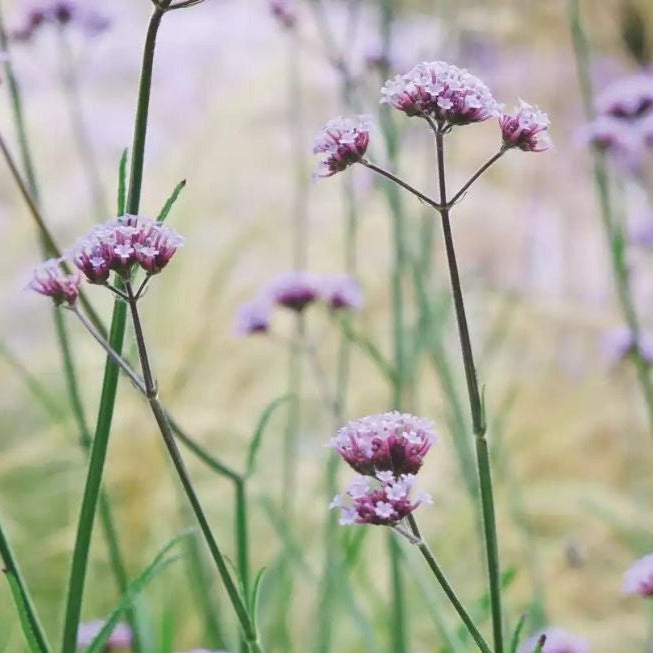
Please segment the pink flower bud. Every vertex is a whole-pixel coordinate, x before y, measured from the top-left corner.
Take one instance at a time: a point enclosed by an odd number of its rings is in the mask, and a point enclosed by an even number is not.
[[[354,118],[344,118],[340,117],[330,120],[314,140],[313,154],[325,153],[326,157],[319,164],[318,170],[315,174],[318,178],[331,176],[345,169],[350,165],[360,160],[366,152],[369,140],[370,117],[361,115]]]
[[[60,305],[64,302],[71,306],[75,305],[79,292],[79,287],[81,283],[81,275],[77,272],[70,275],[65,274],[60,265],[62,259],[50,259],[43,263],[34,270],[33,278],[29,286],[33,290],[43,295],[51,297],[56,305]]]
[[[547,130],[550,124],[547,114],[520,99],[514,114],[502,114],[499,119],[504,146],[508,148],[516,147],[524,151],[535,152],[545,151],[550,148],[552,144]]]

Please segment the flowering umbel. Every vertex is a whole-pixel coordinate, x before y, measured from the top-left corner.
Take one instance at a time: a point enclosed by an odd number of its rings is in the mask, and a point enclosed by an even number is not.
[[[499,118],[504,147],[509,148],[515,147],[524,151],[539,152],[549,149],[552,145],[547,129],[550,124],[548,116],[537,107],[529,104],[520,99],[518,106],[513,114],[502,114]]]
[[[106,643],[105,647],[106,651],[121,650],[130,648],[132,641],[132,634],[130,629],[126,624],[118,623],[115,627]],[[105,625],[105,621],[101,620],[96,620],[89,622],[80,624],[77,637],[77,646],[82,649],[87,648]]]
[[[572,634],[558,628],[551,627],[544,630],[527,640],[519,649],[519,653],[532,653],[534,652],[541,637],[544,635],[546,639],[541,653],[587,653],[589,650],[589,644],[586,639]]]
[[[72,274],[66,274],[61,267],[62,259],[50,259],[35,268],[32,281],[30,282],[29,287],[40,294],[51,297],[56,305],[67,304],[71,306],[75,305],[79,294],[79,288],[82,278],[80,274],[76,271]]]
[[[432,119],[440,130],[445,131],[456,125],[463,125],[486,120],[499,114],[500,107],[485,84],[466,70],[442,61],[422,62],[403,75],[397,75],[392,79],[387,81],[381,91],[382,97],[381,102],[385,102],[410,116],[419,116]]]
[[[328,122],[314,140],[313,154],[323,153],[327,156],[320,162],[315,175],[319,177],[328,177],[346,169],[350,165],[357,162],[365,155],[369,142],[370,116],[360,115],[355,118],[336,117]]]
[[[638,595],[644,597],[653,597],[653,552],[638,560],[624,573],[622,590],[624,594]]]
[[[18,41],[28,41],[33,38],[40,28],[47,24],[53,24],[59,27],[63,27],[72,24],[77,25],[82,31],[91,36],[98,34],[109,27],[110,21],[104,16],[89,10],[81,4],[76,3],[69,0],[54,0],[31,8],[23,18],[23,24],[12,32],[12,38]]]
[[[431,503],[430,495],[424,494],[414,501],[410,499],[409,493],[415,481],[415,476],[411,474],[402,474],[397,477],[390,471],[377,472],[375,479],[365,476],[358,476],[351,483],[344,495],[337,495],[330,504],[330,508],[341,508],[340,524],[344,525],[361,524],[387,525],[391,526],[396,524],[423,503]]]
[[[391,471],[397,478],[403,474],[415,474],[421,467],[425,456],[435,441],[433,426],[430,421],[405,413],[394,411],[381,414],[368,416],[350,422],[338,431],[337,435],[331,440],[330,445],[354,470],[363,475],[375,476],[380,472]]]

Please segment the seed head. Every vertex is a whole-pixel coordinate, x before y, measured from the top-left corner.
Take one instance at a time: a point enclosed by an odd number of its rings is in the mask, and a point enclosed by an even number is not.
[[[362,475],[375,476],[380,472],[390,472],[395,476],[417,473],[421,467],[425,456],[436,439],[431,422],[407,413],[395,411],[364,417],[350,422],[338,431],[337,435],[330,441],[330,446],[355,470]]]
[[[637,595],[648,598],[653,596],[653,552],[636,561],[625,573],[623,577],[623,583],[622,590],[624,594]]]
[[[485,120],[499,114],[500,107],[485,84],[466,70],[442,61],[420,63],[404,75],[398,75],[387,81],[381,91],[382,96],[381,103],[385,102],[410,116],[428,117],[434,120],[440,131],[446,131],[457,125],[464,125]]]
[[[326,157],[320,162],[315,177],[329,177],[345,169],[350,165],[359,161],[365,155],[369,141],[369,132],[371,121],[370,116],[360,115],[355,118],[348,118],[338,117],[329,121],[315,138],[313,148],[313,154],[325,153]]]
[[[33,278],[29,285],[30,288],[43,295],[51,297],[56,305],[60,305],[65,303],[72,307],[76,302],[82,278],[78,272],[69,275],[64,272],[60,266],[62,261],[61,259],[49,259],[34,269]]]
[[[533,653],[541,637],[544,635],[546,639],[541,653],[587,653],[589,650],[589,644],[587,640],[583,638],[569,633],[559,628],[547,628],[536,635],[528,639],[519,649],[519,653]]]
[[[550,148],[552,144],[547,130],[550,124],[548,116],[537,107],[529,104],[520,99],[518,106],[513,114],[502,114],[499,119],[504,146],[508,148],[516,147],[524,151],[535,152],[545,151]]]

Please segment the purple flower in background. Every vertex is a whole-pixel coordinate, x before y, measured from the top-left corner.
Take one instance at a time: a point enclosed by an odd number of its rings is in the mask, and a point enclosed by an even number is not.
[[[647,73],[639,73],[616,81],[609,85],[597,96],[595,104],[598,113],[621,119],[635,119],[640,118],[653,110],[653,74]]]
[[[519,106],[515,108],[514,114],[502,114],[499,119],[504,146],[508,148],[516,147],[524,151],[537,152],[544,151],[550,148],[552,144],[547,130],[550,124],[548,116],[537,107],[529,104],[520,99]]]
[[[228,651],[220,650],[199,649],[194,649],[189,651],[183,652],[186,653],[229,653]]]
[[[624,573],[622,590],[624,594],[637,595],[648,598],[653,596],[653,552],[638,560]]]
[[[29,285],[31,289],[41,294],[52,298],[57,306],[65,302],[72,307],[77,299],[82,278],[78,272],[69,275],[64,272],[60,266],[63,259],[50,259],[35,268],[32,280]]]
[[[468,71],[442,61],[420,63],[405,75],[398,75],[387,81],[381,90],[382,98],[381,102],[385,102],[410,116],[421,116],[433,119],[442,131],[447,130],[456,125],[464,125],[485,120],[499,114],[500,106],[495,100],[487,86]]]
[[[609,359],[613,363],[617,363],[638,352],[644,362],[650,365],[653,364],[653,340],[650,336],[640,333],[637,343],[633,333],[626,325],[612,330],[605,337],[605,349]]]
[[[587,653],[589,650],[589,644],[586,639],[569,633],[561,629],[552,627],[544,630],[527,640],[519,649],[519,653],[533,653],[542,635],[546,637],[545,643],[542,649],[542,653]]]
[[[335,275],[323,277],[319,285],[321,286],[320,293],[322,299],[334,310],[345,309],[361,309],[363,302],[363,297],[361,288],[357,281],[346,275]]]
[[[328,443],[354,470],[363,475],[375,476],[379,472],[389,471],[396,475],[407,474],[415,474],[421,467],[425,456],[436,439],[432,422],[406,413],[395,411],[382,414],[372,415],[351,421],[339,430],[336,436]]]
[[[369,132],[371,120],[369,116],[360,115],[355,118],[336,117],[328,122],[314,140],[313,154],[325,153],[326,157],[320,162],[315,175],[319,177],[329,177],[345,169],[350,165],[360,160],[366,152],[369,141]]]
[[[336,495],[331,503],[330,508],[341,508],[340,525],[360,524],[393,525],[405,517],[423,503],[431,503],[431,497],[426,494],[421,495],[413,502],[410,498],[410,492],[415,480],[415,476],[411,474],[402,474],[396,478],[391,472],[379,472],[374,479],[367,476],[358,476],[351,483],[349,487],[343,495]]]
[[[110,22],[108,18],[86,8],[81,8],[78,3],[67,0],[58,0],[33,7],[24,16],[22,26],[13,30],[12,39],[19,41],[29,41],[43,25],[48,23],[62,26],[75,25],[79,27],[86,33],[93,36],[109,28]]]
[[[130,628],[125,624],[119,622],[115,627],[108,640],[104,648],[108,651],[131,648],[132,634]],[[77,644],[78,648],[87,648],[105,625],[105,621],[101,620],[96,620],[89,622],[80,624],[77,639]]]
[[[631,123],[608,116],[600,116],[580,130],[579,137],[582,143],[590,144],[611,155],[629,168],[636,168],[640,163],[642,151],[642,137]]]
[[[177,250],[183,243],[183,238],[171,229],[150,219],[141,216],[125,215],[96,227],[77,243],[70,255],[72,261],[91,283],[105,284],[111,271],[115,271],[124,278],[128,278],[137,264],[150,275],[158,274],[168,263]]]
[[[644,145],[649,148],[653,148],[653,112],[637,121],[636,126],[637,129]]]
[[[294,271],[289,273],[281,274],[274,279],[262,290],[261,295],[262,300],[267,298],[274,304],[288,308],[295,311],[300,312],[320,297],[319,279],[314,275],[305,271]]]
[[[258,298],[242,304],[238,307],[234,327],[234,333],[237,335],[248,335],[258,333],[268,333],[270,325],[271,309],[272,307],[270,301],[265,298]]]
[[[630,243],[636,246],[646,248],[653,248],[653,212],[647,212],[637,217],[628,228],[628,238]]]
[[[284,28],[290,29],[295,26],[297,19],[296,10],[294,4],[291,0],[270,0],[269,3],[270,12],[279,22]]]

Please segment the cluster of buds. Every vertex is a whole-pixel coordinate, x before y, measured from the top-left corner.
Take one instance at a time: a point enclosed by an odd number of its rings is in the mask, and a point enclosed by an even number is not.
[[[79,287],[83,278],[80,273],[76,271],[72,274],[68,274],[62,269],[63,259],[49,259],[34,269],[32,280],[29,285],[31,289],[43,295],[50,297],[54,301],[55,305],[60,305],[65,304],[69,306],[75,305],[79,294]]]
[[[341,524],[363,524],[394,525],[423,503],[431,502],[429,495],[423,495],[415,501],[411,501],[409,493],[425,457],[435,440],[432,422],[409,414],[393,411],[351,421],[339,431],[329,444],[359,475],[344,494],[335,497],[330,506],[341,508]]]
[[[525,641],[519,649],[519,653],[534,653],[539,645],[544,639],[544,643],[541,648],[541,653],[588,653],[589,649],[589,644],[586,639],[575,635],[558,628],[551,627],[544,630]]]
[[[87,34],[93,36],[107,29],[110,23],[106,17],[91,11],[86,8],[81,9],[78,4],[67,0],[56,0],[40,6],[31,8],[24,17],[22,26],[12,31],[12,38],[17,41],[30,41],[43,25],[50,24],[65,26],[72,24],[76,25]]]
[[[337,117],[328,122],[314,140],[313,149],[314,154],[325,154],[325,158],[320,162],[319,167],[315,174],[318,178],[331,176],[345,169],[350,165],[359,161],[365,154],[368,146],[371,121],[370,116],[360,115],[354,118]]]
[[[551,142],[548,132],[550,122],[546,113],[520,99],[518,106],[513,114],[501,114],[499,121],[504,147],[509,148],[515,147],[524,151],[537,152],[545,151],[551,147]]]
[[[597,117],[581,131],[582,140],[613,156],[614,160],[627,170],[636,173],[640,171],[646,150],[653,148],[653,73],[643,72],[616,81],[607,87],[598,96],[595,103]]]
[[[322,301],[332,310],[359,309],[362,305],[362,293],[359,284],[347,275],[317,275],[302,271],[296,271],[278,276],[263,287],[256,298],[241,305],[236,314],[235,332],[240,335],[268,332],[274,307],[281,307],[300,312],[316,301]]]
[[[635,595],[647,598],[653,598],[653,552],[636,561],[624,574],[622,590],[624,594]]]
[[[132,639],[132,633],[130,627],[123,623],[119,623],[115,627],[105,645],[104,649],[108,652],[118,650],[122,650],[131,649]],[[77,640],[77,644],[78,648],[83,649],[87,648],[104,627],[106,622],[102,620],[96,620],[79,625]]]
[[[71,260],[91,284],[106,284],[111,271],[115,272],[125,279],[129,279],[135,267],[139,266],[149,275],[157,274],[165,267],[177,250],[183,243],[183,238],[173,230],[156,221],[141,216],[125,215],[94,228],[78,242],[71,252]]]

